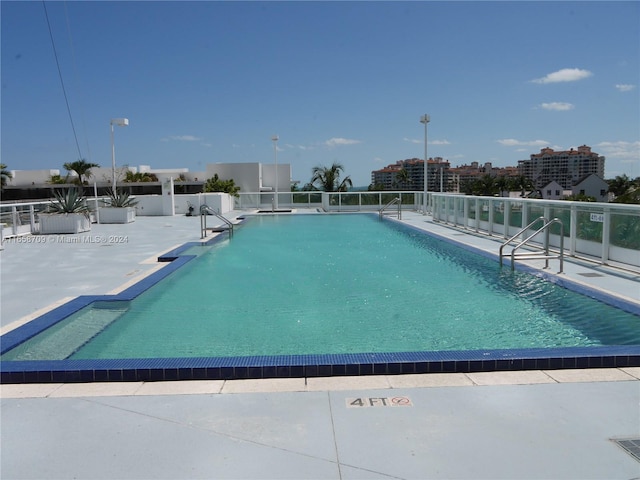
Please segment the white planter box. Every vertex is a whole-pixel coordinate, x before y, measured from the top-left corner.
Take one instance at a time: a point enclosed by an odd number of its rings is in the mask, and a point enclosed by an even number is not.
[[[75,234],[83,232],[90,231],[91,227],[91,222],[89,216],[80,213],[64,214],[44,214],[42,213],[38,215],[40,227],[40,234]]]
[[[99,222],[105,224],[120,224],[135,222],[136,212],[134,207],[125,207],[121,208],[113,207],[100,207],[98,212],[99,216]]]

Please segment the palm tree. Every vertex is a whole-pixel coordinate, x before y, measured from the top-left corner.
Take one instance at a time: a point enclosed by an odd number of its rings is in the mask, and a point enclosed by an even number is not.
[[[7,169],[7,165],[0,163],[0,170],[1,188],[5,187],[9,179],[13,178],[11,172]]]
[[[492,196],[498,193],[498,186],[495,178],[488,174],[484,174],[481,178],[477,179],[474,186],[476,190],[475,194],[479,195],[488,196]]]
[[[511,188],[515,190],[521,190],[521,197],[525,196],[527,190],[532,191],[535,187],[532,181],[527,177],[523,175],[516,176],[512,180]]]
[[[157,182],[158,180],[157,175],[147,172],[137,172],[135,173],[127,169],[125,176],[124,183],[139,182]]]
[[[408,172],[405,168],[401,168],[398,172],[396,172],[395,178],[395,182],[394,182],[397,187],[404,188],[402,189],[407,188],[406,186],[411,183],[411,179]]]
[[[91,175],[90,168],[97,168],[101,166],[98,164],[86,162],[83,158],[79,160],[74,162],[65,163],[63,166],[66,170],[76,172],[78,176],[78,181],[82,190],[83,182],[83,175],[88,179]]]
[[[352,182],[349,176],[344,177],[344,179],[340,180],[340,176],[344,169],[342,165],[336,162],[334,162],[331,167],[317,166],[313,168],[312,173],[311,184],[315,185],[320,190],[327,192],[346,192],[350,186],[352,188]]]
[[[499,192],[499,193],[501,197],[505,196],[505,192],[508,192],[510,185],[510,183],[509,179],[505,176],[498,176],[495,180],[497,188],[498,186]]]
[[[633,181],[625,174],[616,176],[614,179],[606,180],[609,185],[609,192],[613,193],[617,197],[625,194],[633,185]]]

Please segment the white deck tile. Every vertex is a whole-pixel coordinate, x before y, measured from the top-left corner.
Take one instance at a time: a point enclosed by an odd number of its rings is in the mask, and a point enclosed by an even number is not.
[[[137,390],[141,387],[142,382],[96,382],[92,383],[71,383],[65,384],[51,394],[50,397],[85,397],[108,396],[125,396],[134,395]]]
[[[549,383],[554,383],[556,381],[541,371],[531,370],[533,371],[511,371],[489,372],[478,372],[468,373],[467,375],[476,385],[523,385]]]
[[[265,392],[271,393],[276,392],[298,392],[306,390],[304,378],[274,378],[272,379],[253,379],[231,380],[226,381],[220,393],[227,394]]]
[[[636,380],[636,377],[617,368],[601,368],[596,369],[578,369],[556,370],[547,370],[545,373],[559,382],[589,382],[612,381],[625,381]]]
[[[0,386],[0,398],[44,398],[49,396],[63,385],[59,383],[49,383],[45,384],[4,384]]]
[[[139,396],[144,395],[180,395],[203,394],[219,394],[224,384],[224,380],[198,380],[190,381],[185,380],[181,381],[157,382],[146,382],[136,391],[135,395]]]
[[[354,377],[313,377],[307,379],[307,391],[328,391],[364,389],[381,389],[391,388],[387,376],[358,376]]]
[[[427,387],[460,386],[469,386],[474,384],[464,373],[432,373],[430,374],[410,374],[387,376],[388,380],[392,388],[404,388]]]
[[[624,367],[619,369],[623,371],[626,373],[633,376],[638,379],[640,379],[640,367]]]

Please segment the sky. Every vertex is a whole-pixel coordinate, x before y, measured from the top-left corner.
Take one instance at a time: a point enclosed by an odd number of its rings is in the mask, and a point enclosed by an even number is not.
[[[367,186],[373,171],[406,158],[424,158],[425,129],[419,118],[428,113],[427,156],[447,159],[452,166],[489,162],[498,167],[511,166],[546,147],[563,150],[586,144],[605,158],[605,177],[640,176],[640,2],[482,1],[231,2],[215,1],[1,1],[1,162],[11,170],[63,169],[62,164],[81,158],[108,168],[111,164],[110,119],[129,118],[129,127],[114,127],[116,164],[204,171],[207,163],[276,161],[272,137],[278,134],[277,163],[291,164],[293,180],[308,183],[313,167],[340,163],[355,186]]]

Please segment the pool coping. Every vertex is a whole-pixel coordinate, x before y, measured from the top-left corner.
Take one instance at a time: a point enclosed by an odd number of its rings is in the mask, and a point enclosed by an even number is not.
[[[449,373],[586,368],[615,368],[640,366],[640,345],[622,345],[618,346],[604,346],[455,351],[436,351],[414,352],[223,357],[119,359],[85,360],[54,360],[0,361],[0,384],[23,383],[51,383],[195,380],[217,380],[341,376]],[[168,262],[165,267],[152,273],[118,294],[80,296],[3,335],[0,339],[1,353],[6,352],[93,302],[130,301],[195,258],[184,253],[195,246],[213,244],[227,237],[219,235],[205,242],[187,242],[159,256],[158,262]],[[518,263],[517,268],[542,277],[548,281],[638,315],[640,310],[638,305],[586,286]],[[402,226],[430,235],[497,261],[498,256],[475,247],[399,221]]]

